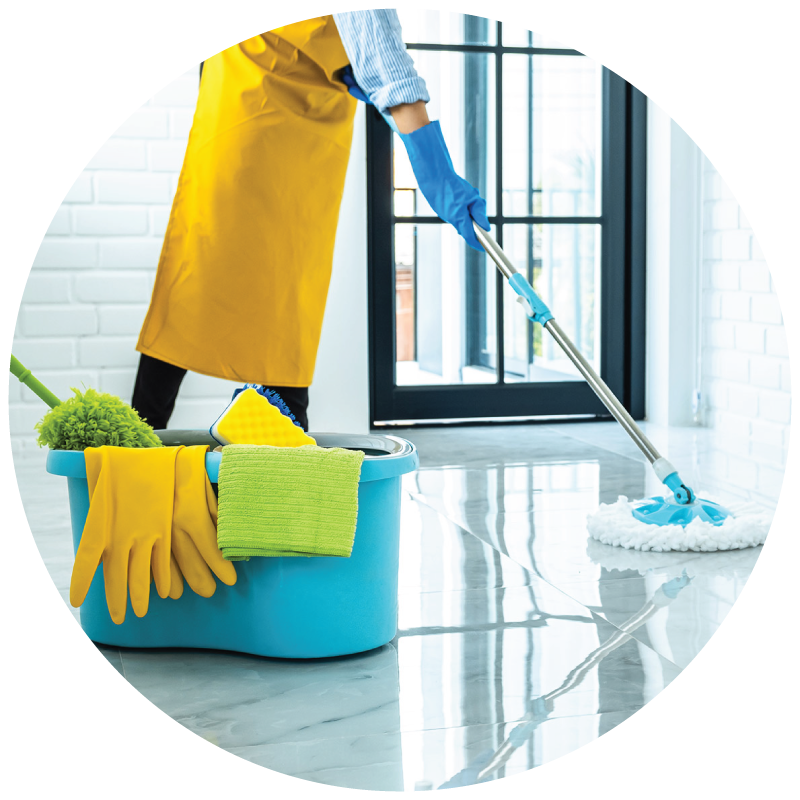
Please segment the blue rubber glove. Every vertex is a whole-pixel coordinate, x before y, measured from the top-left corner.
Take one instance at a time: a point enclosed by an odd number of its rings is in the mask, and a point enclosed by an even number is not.
[[[469,245],[479,251],[485,250],[478,241],[472,223],[473,218],[487,232],[490,228],[486,213],[486,203],[475,188],[455,172],[437,120],[410,134],[400,134],[390,114],[381,113],[387,123],[403,140],[419,187],[431,207],[441,219],[452,224]],[[356,82],[351,65],[347,65],[343,71],[342,78],[350,94],[361,102],[372,105],[371,101]]]
[[[486,214],[486,204],[476,188],[456,173],[443,138],[439,122],[435,120],[410,134],[400,134],[405,146],[420,189],[431,207],[441,219],[453,225],[466,242],[476,250],[483,251],[473,228],[473,219],[482,228],[488,231],[490,227]]]
[[[356,82],[352,68],[352,66],[348,64],[343,71],[342,77],[343,81],[348,88],[348,92],[356,99],[370,105],[372,104],[370,100]]]

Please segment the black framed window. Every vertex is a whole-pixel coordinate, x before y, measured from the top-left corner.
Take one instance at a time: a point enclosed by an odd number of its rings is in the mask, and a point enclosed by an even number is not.
[[[439,119],[457,171],[479,189],[486,202],[493,235],[547,303],[558,321],[635,417],[644,413],[644,271],[646,98],[620,78],[574,50],[485,18],[457,14],[428,16],[421,12],[401,12],[407,44],[431,94],[430,117]],[[515,296],[486,254],[470,249],[452,228],[436,217],[419,191],[401,142],[372,108],[367,121],[368,174],[371,412],[373,424],[409,421],[520,417],[608,416],[606,410],[546,333],[516,308]]]

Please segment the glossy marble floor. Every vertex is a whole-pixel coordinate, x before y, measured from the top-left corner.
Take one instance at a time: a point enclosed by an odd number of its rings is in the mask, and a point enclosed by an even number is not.
[[[628,718],[671,682],[709,640],[734,603],[759,555],[759,549],[719,553],[635,553],[588,541],[584,518],[602,502],[657,493],[646,463],[614,423],[567,424],[399,431],[419,447],[422,468],[405,478],[402,516],[399,633],[391,644],[358,656],[309,662],[264,659],[223,652],[101,649],[111,665],[157,707],[199,736],[259,765],[323,784],[377,790],[433,790],[496,779],[543,764],[584,745]],[[18,463],[21,494],[37,544],[53,580],[67,603],[72,558],[65,480],[45,474],[40,464]],[[722,500],[741,499],[741,489],[713,479],[719,444],[711,432],[694,429],[649,430],[651,437],[681,467],[686,479]]]

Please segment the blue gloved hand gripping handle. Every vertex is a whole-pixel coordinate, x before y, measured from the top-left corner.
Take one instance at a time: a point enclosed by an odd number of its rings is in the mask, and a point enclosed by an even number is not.
[[[456,173],[438,121],[433,121],[409,134],[400,134],[420,190],[436,214],[443,220],[453,225],[469,246],[477,250],[483,249],[473,230],[474,224],[484,231],[490,228],[486,212],[486,203],[476,188]]]
[[[475,223],[474,228],[478,240],[517,294],[518,299],[530,319],[541,324],[553,337],[609,411],[620,424],[651,463],[657,476],[673,493],[675,501],[682,506],[695,502],[694,492],[685,484],[669,461],[662,457],[609,388],[560,327],[547,306],[538,296],[524,275],[519,272],[490,234]]]

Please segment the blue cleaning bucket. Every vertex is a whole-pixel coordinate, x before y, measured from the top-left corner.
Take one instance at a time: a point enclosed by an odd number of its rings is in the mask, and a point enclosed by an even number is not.
[[[143,618],[136,618],[129,601],[124,624],[114,625],[107,608],[101,564],[79,613],[81,626],[92,641],[106,645],[139,648],[179,647],[229,650],[256,655],[287,658],[316,658],[346,655],[376,648],[393,640],[397,630],[397,590],[399,555],[401,476],[418,468],[419,460],[414,445],[396,436],[312,434],[320,446],[362,450],[365,454],[358,490],[358,517],[351,557],[256,557],[236,563],[237,581],[232,587],[218,582],[212,598],[199,597],[186,585],[180,599],[160,598],[152,585],[148,612]],[[83,452],[51,450],[47,457],[47,472],[67,477],[74,548],[77,552],[90,504]],[[213,443],[205,432],[199,431],[158,431],[165,445]],[[217,482],[221,453],[208,452],[205,465],[212,484]]]

